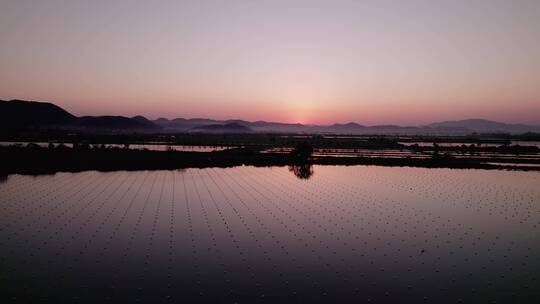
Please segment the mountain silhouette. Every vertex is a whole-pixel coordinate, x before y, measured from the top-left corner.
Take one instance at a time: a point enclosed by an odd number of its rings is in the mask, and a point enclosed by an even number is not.
[[[238,123],[228,123],[224,124],[214,124],[195,127],[189,130],[189,132],[194,132],[215,133],[245,133],[252,132],[251,128],[245,126]]]
[[[225,122],[210,119],[198,118],[187,119],[183,118],[176,118],[171,120],[164,118],[160,118],[152,122],[156,124],[167,130],[175,132],[183,132],[197,127],[218,124],[225,124]]]
[[[499,122],[476,118],[473,119],[469,119],[454,121],[449,121],[433,123],[429,125],[429,127],[436,128],[462,128],[472,130],[476,132],[485,133],[495,133],[499,132],[506,133],[515,133],[536,132],[540,132],[540,126],[531,126],[523,124],[508,124]]]
[[[130,118],[142,124],[144,124],[150,126],[154,126],[156,125],[145,117],[140,115],[136,116]]]
[[[58,106],[51,103],[44,102],[17,100],[6,101],[0,100],[0,124],[3,130],[13,130],[33,128],[37,128],[48,129],[52,128],[59,129],[69,129],[82,130],[90,132],[95,131],[137,131],[142,132],[159,131],[161,127],[141,116],[131,118],[120,116],[89,116],[77,117]]]
[[[88,116],[78,117],[51,103],[34,101],[13,100],[9,101],[0,101],[0,125],[4,131],[34,128],[49,128],[81,130],[85,132],[130,132],[153,133],[195,132],[218,133],[249,133],[253,132],[280,133],[333,134],[368,135],[467,135],[475,132],[480,133],[497,133],[520,134],[530,132],[540,133],[540,126],[533,126],[522,124],[510,124],[477,118],[454,121],[437,122],[423,126],[408,126],[386,125],[366,126],[353,122],[343,124],[337,123],[330,125],[307,125],[296,123],[285,123],[261,121],[252,122],[238,119],[224,120],[218,120],[203,118],[177,118],[173,119],[161,118],[154,120],[150,120],[142,116],[127,117],[121,116]]]
[[[4,129],[16,129],[32,127],[51,126],[57,126],[71,123],[78,118],[61,108],[51,103],[43,102],[16,100],[6,101],[0,100],[0,126]]]
[[[77,128],[101,130],[137,130],[144,131],[157,130],[161,129],[160,127],[152,123],[153,122],[142,120],[147,119],[141,116],[137,116],[137,118],[131,118],[120,116],[84,116],[77,119],[70,125]]]

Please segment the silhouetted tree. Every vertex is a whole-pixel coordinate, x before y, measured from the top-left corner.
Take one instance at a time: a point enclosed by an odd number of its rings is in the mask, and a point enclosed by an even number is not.
[[[295,147],[291,152],[292,155],[299,158],[307,158],[311,156],[313,152],[313,147],[307,142],[299,142],[301,143],[297,143]]]

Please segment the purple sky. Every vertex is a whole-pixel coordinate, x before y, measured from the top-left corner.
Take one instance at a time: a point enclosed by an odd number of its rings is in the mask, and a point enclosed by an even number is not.
[[[315,1],[177,1],[51,1],[0,0],[0,100],[14,98],[52,101],[77,115],[90,114],[144,115],[150,117],[203,117],[311,123],[326,123],[354,121],[364,124],[420,124],[443,120],[479,117],[508,122],[540,123],[540,0],[492,1]]]

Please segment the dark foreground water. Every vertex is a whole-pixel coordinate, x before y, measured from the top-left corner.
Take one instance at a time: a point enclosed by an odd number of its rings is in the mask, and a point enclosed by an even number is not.
[[[370,167],[316,167],[310,168],[272,168],[192,169],[179,171],[99,172],[67,173],[35,177],[14,175],[0,183],[0,303],[101,303],[105,302],[188,303],[313,303],[540,303],[540,173],[528,172]]]

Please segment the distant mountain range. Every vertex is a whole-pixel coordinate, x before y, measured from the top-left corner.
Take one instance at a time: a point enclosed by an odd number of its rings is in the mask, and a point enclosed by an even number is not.
[[[322,125],[310,125],[260,121],[253,122],[241,120],[217,120],[201,118],[186,119],[182,118],[171,119],[161,118],[154,120],[150,120],[142,116],[129,117],[119,116],[88,116],[78,117],[51,103],[43,102],[17,100],[5,101],[0,100],[0,126],[2,130],[41,129],[54,129],[77,130],[86,132],[163,133],[185,132],[216,133],[245,133],[258,132],[323,134],[328,133],[337,134],[378,135],[464,135],[474,133],[499,133],[518,134],[530,132],[540,133],[540,126],[534,126],[522,124],[509,124],[481,119],[469,119],[453,121],[438,122],[423,126],[407,126],[387,125],[365,126],[352,122],[344,124]]]
[[[434,128],[463,128],[476,131],[474,132],[485,133],[501,132],[510,133],[524,133],[532,131],[537,132],[540,128],[540,126],[533,126],[522,124],[509,124],[498,122],[482,119],[464,119],[466,120],[452,121],[447,121],[443,122],[433,123],[427,126]]]

